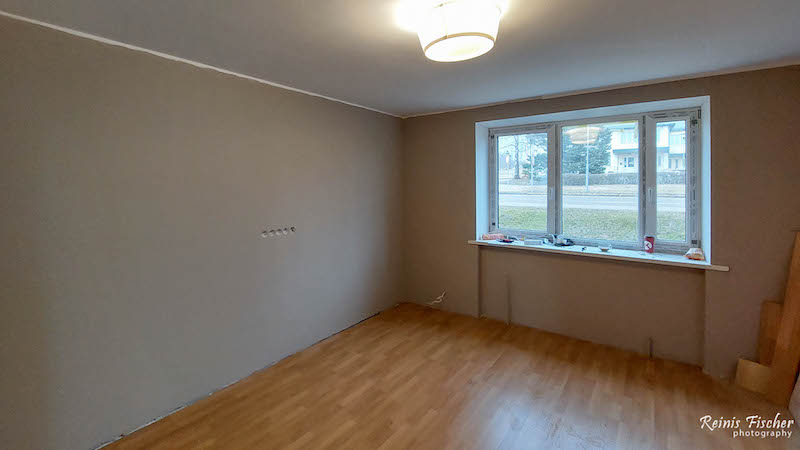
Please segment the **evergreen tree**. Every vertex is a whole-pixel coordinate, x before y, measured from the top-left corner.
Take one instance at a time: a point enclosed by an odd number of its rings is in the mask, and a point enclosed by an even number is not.
[[[589,150],[589,174],[601,174],[606,172],[606,168],[610,163],[611,139],[611,131],[604,127],[599,134],[597,139],[594,143],[588,144],[574,144],[566,133],[563,134],[563,146],[562,161],[563,173],[586,174],[586,151]]]
[[[513,135],[500,137],[500,155],[509,155],[514,169],[514,179],[520,179],[523,174],[529,177],[532,185],[534,178],[547,174],[547,135],[543,133],[534,133],[532,134]],[[533,176],[531,178],[531,160],[533,154]]]

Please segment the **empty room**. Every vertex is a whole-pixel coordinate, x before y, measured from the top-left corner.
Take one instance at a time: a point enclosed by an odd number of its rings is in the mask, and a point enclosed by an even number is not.
[[[252,1],[0,0],[0,450],[101,449],[800,449],[800,55],[800,1],[711,0],[659,2],[560,0],[340,0]]]

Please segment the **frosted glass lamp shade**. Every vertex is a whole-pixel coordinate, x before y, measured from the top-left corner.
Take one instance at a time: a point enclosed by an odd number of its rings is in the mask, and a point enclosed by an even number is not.
[[[597,141],[601,128],[596,126],[579,126],[570,128],[564,131],[569,136],[572,143],[577,145],[592,144]]]
[[[450,0],[438,2],[426,11],[420,22],[418,29],[418,34],[425,56],[433,61],[446,62],[462,61],[474,58],[484,54],[493,48],[497,37],[500,19],[502,12],[501,5],[495,0]]]

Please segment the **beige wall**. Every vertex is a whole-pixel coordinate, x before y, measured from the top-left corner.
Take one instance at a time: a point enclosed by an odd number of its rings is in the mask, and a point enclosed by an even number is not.
[[[760,302],[767,298],[782,298],[792,241],[792,229],[800,224],[800,141],[796,138],[800,127],[800,66],[636,87],[546,100],[536,100],[404,120],[405,222],[406,241],[404,259],[407,298],[424,303],[447,290],[446,309],[475,315],[480,291],[484,309],[492,317],[505,318],[507,299],[511,299],[513,321],[601,343],[645,352],[649,336],[654,339],[656,355],[703,365],[708,372],[718,376],[730,376],[737,357],[755,357]],[[714,262],[732,267],[729,273],[658,267],[556,255],[522,254],[506,250],[478,249],[465,243],[475,237],[475,122],[546,113],[703,95],[711,95],[712,171],[712,245]]]
[[[654,339],[654,351],[661,357],[698,365],[702,364],[704,278],[702,272],[632,263],[620,263],[584,258],[484,248],[481,252],[480,268],[483,312],[490,317],[506,320],[510,299],[512,321],[525,325],[587,340],[644,353],[648,353],[649,337]]]
[[[349,326],[399,300],[401,201],[401,123],[398,119],[14,21],[0,17],[0,345],[0,449],[91,448]],[[262,240],[263,227],[296,225],[297,236]]]
[[[800,224],[800,142],[796,139],[800,114],[800,68],[792,67],[455,112],[405,121],[1,18],[0,27],[0,134],[3,162],[0,166],[0,398],[0,448],[84,448],[96,445],[300,349],[404,298],[425,303],[446,290],[446,308],[476,315],[479,295],[489,316],[504,318],[510,298],[515,322],[643,352],[653,336],[658,355],[703,365],[714,375],[729,375],[737,356],[754,356],[760,301],[782,295],[793,229]],[[465,244],[475,233],[475,121],[700,95],[712,96],[713,261],[731,266],[730,274],[489,249],[479,250]],[[263,227],[296,225],[297,236],[265,240],[258,236]]]

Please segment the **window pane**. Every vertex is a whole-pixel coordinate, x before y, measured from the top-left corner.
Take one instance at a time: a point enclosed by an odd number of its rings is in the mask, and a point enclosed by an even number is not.
[[[498,227],[506,229],[510,228],[546,232],[547,228],[547,178],[548,163],[547,161],[547,133],[530,133],[517,135],[499,136],[497,148],[498,188]]]
[[[662,122],[657,123],[657,197],[656,202],[657,237],[663,240],[686,241],[686,120]]]
[[[639,140],[638,121],[587,124],[563,127],[561,143],[562,167],[562,233],[570,238],[619,240],[620,241],[638,241]]]

